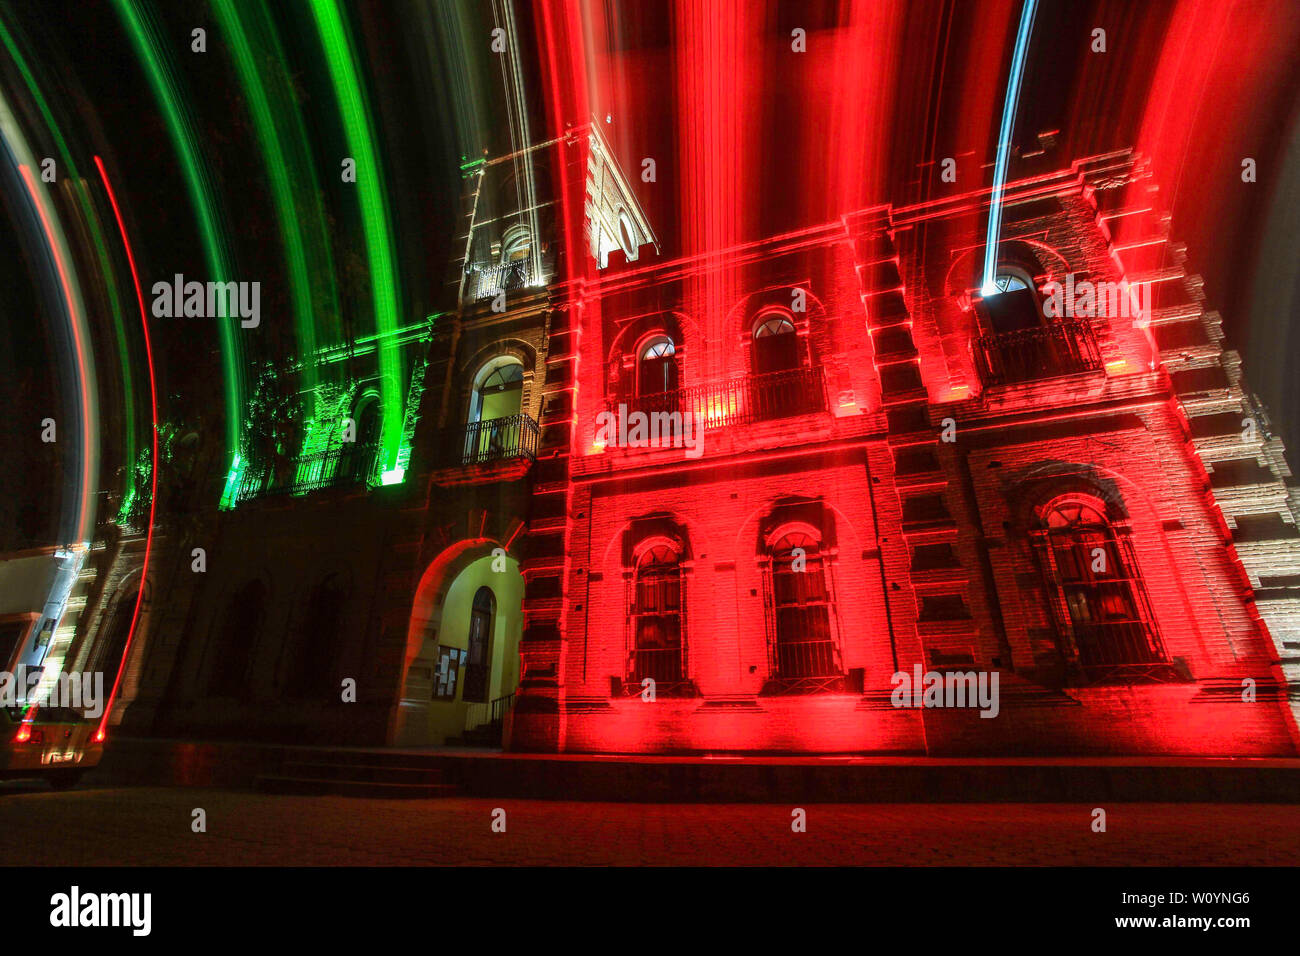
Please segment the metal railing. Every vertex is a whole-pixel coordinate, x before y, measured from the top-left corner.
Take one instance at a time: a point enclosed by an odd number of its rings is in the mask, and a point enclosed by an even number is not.
[[[538,424],[529,416],[523,413],[505,417],[469,423],[465,426],[460,451],[461,464],[475,464],[523,457],[535,461],[538,446],[539,434]]]
[[[466,301],[476,301],[493,297],[502,292],[509,292],[530,287],[544,286],[554,272],[549,256],[543,258],[535,268],[530,257],[511,262],[494,264],[472,265],[466,279]]]
[[[840,676],[842,671],[837,661],[837,656],[834,642],[829,639],[798,641],[782,640],[778,638],[773,644],[774,669],[773,678],[786,680],[807,678]]]
[[[974,344],[976,367],[985,387],[1025,382],[1102,369],[1102,359],[1091,324],[1083,320],[1067,320],[1040,327],[982,336]]]
[[[377,443],[356,444],[352,443],[327,451],[285,460],[278,465],[251,467],[241,477],[236,499],[240,502],[260,497],[287,494],[303,494],[329,487],[337,487],[367,483],[377,472]]]
[[[516,691],[495,699],[489,702],[472,702],[467,709],[464,730],[469,731],[485,726],[494,726],[502,723],[506,714],[512,709],[515,701]]]
[[[1157,638],[1144,622],[1137,621],[1118,621],[1086,624],[1071,623],[1080,666],[1087,668],[1126,665],[1144,665],[1165,662],[1165,656]]]
[[[654,414],[690,413],[695,423],[706,428],[748,424],[820,412],[826,409],[824,370],[820,367],[802,368],[745,376],[720,382],[707,383],[621,400],[610,399],[609,410],[616,413],[619,404],[625,404],[631,412]]]
[[[628,670],[628,684],[635,685],[635,690],[639,693],[641,681],[647,678],[654,680],[657,684],[674,684],[686,680],[686,665],[684,647],[680,646],[657,648],[637,648],[631,652]]]

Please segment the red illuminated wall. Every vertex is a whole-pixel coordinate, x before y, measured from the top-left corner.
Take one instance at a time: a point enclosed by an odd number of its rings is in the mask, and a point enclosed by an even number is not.
[[[570,436],[568,447],[538,459],[528,541],[523,655],[528,667],[507,742],[512,749],[625,752],[867,752],[1045,754],[1293,754],[1297,741],[1272,640],[1253,604],[1250,582],[1215,500],[1195,422],[1240,406],[1240,383],[1194,282],[1163,265],[1152,329],[1123,320],[1085,320],[1096,351],[1093,368],[1063,367],[1028,380],[996,385],[976,367],[977,339],[988,331],[970,297],[977,290],[987,192],[917,206],[872,208],[811,229],[729,248],[725,255],[613,265],[603,274],[581,274],[574,257],[558,285],[548,347],[542,433]],[[752,323],[765,309],[791,305],[793,290],[806,291],[806,311],[790,311],[815,405],[707,429],[697,460],[678,449],[596,447],[597,414],[634,396],[637,343],[658,332],[674,339],[680,386],[693,396],[723,394],[752,373]],[[1002,256],[1041,284],[1074,273],[1096,281],[1143,278],[1142,243],[1115,243],[1115,218],[1147,204],[1145,169],[1128,154],[1115,153],[1008,186]],[[1042,557],[1043,507],[1060,499],[1096,502],[1130,558],[1143,619],[1164,650],[1160,662],[1138,677],[1081,671],[1062,632],[1069,613]],[[772,613],[765,602],[765,545],[775,527],[816,523],[828,577],[842,682],[819,693],[773,693]],[[689,691],[648,702],[619,688],[629,675],[631,581],[639,542],[655,538],[679,550]],[[921,669],[999,672],[1000,714],[984,720],[976,710],[900,709],[891,704],[892,675]],[[1195,378],[1181,378],[1189,333],[1217,365]],[[1255,700],[1242,700],[1245,679],[1255,681]],[[571,228],[581,219],[568,199]]]

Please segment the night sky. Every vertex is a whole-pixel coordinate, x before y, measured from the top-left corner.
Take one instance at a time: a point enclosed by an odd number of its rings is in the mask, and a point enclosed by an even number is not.
[[[267,83],[276,128],[305,133],[282,167],[299,214],[309,192],[320,216],[304,218],[310,289],[322,341],[370,331],[372,321],[364,229],[355,186],[339,181],[339,161],[350,152],[317,27],[306,2],[55,2],[0,4],[7,42],[0,64],[0,90],[36,157],[70,155],[104,223],[111,225],[92,157],[102,156],[117,191],[144,285],[177,274],[206,277],[205,245],[165,113],[130,30],[127,11],[149,23],[209,178],[208,191],[234,277],[262,282],[264,325],[244,342],[249,365],[295,354],[297,343],[284,241],[267,154],[222,9],[250,30],[253,68]],[[1208,306],[1222,313],[1229,346],[1245,353],[1248,382],[1263,395],[1291,448],[1300,447],[1300,393],[1289,370],[1300,290],[1294,244],[1300,184],[1297,108],[1300,20],[1281,2],[1055,2],[1039,5],[1013,142],[1037,150],[1039,132],[1056,131],[1052,169],[1089,154],[1127,147],[1155,151],[1174,238],[1189,245],[1190,270],[1204,276]],[[881,42],[859,53],[847,33],[851,4],[752,4],[738,44],[759,50],[747,118],[755,210],[746,227],[766,236],[824,220],[854,203],[911,202],[937,194],[929,164],[956,155],[972,177],[988,176],[1020,6],[1010,2],[882,4]],[[509,151],[501,66],[488,47],[501,3],[368,3],[342,5],[383,177],[403,322],[455,307],[452,278],[462,195],[461,162]],[[5,458],[0,524],[5,549],[52,543],[59,535],[70,443],[41,444],[37,422],[70,415],[69,336],[41,288],[42,254],[13,151],[6,146],[0,178],[0,281],[5,289],[0,371],[11,411],[0,426]],[[676,184],[680,140],[689,128],[667,76],[685,53],[683,10],[670,3],[583,4],[601,15],[588,115],[610,118],[609,135],[626,170],[645,155],[658,156],[660,182]],[[125,299],[125,338],[111,332],[101,271],[76,209],[75,185],[61,168],[56,199],[79,257],[100,380],[100,488],[106,505],[121,492],[124,418],[135,415],[137,439],[148,429],[147,373],[133,299]],[[866,56],[865,77],[889,77],[887,115],[872,115],[874,135],[862,148],[876,171],[855,196],[827,196],[789,187],[789,153],[811,168],[835,162],[813,109],[836,99]],[[193,320],[152,324],[161,418],[224,430],[223,363],[216,331]],[[545,95],[546,42],[530,3],[514,6],[535,141],[554,134]],[[688,251],[681,224],[682,188],[674,185],[642,197],[667,258]],[[119,293],[128,290],[115,226],[104,237]],[[784,56],[791,28],[807,24],[812,42],[802,60]],[[1239,165],[1245,155],[1258,160],[1258,183],[1242,184]],[[1171,92],[1159,77],[1190,75],[1200,82]],[[206,53],[192,52],[191,30],[206,29]],[[1107,53],[1089,49],[1095,28],[1106,29]],[[332,284],[316,268],[324,253],[332,264]],[[1153,128],[1152,106],[1172,101]],[[973,84],[977,99],[997,107],[971,111]],[[122,366],[135,372],[132,388],[123,387]],[[730,43],[724,18],[714,43]]]

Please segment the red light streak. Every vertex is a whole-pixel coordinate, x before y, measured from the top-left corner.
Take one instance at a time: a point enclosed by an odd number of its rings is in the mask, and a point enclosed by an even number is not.
[[[106,735],[106,725],[111,716],[113,703],[119,691],[138,623],[147,577],[152,546],[157,494],[157,481],[159,468],[157,394],[151,342],[141,286],[133,253],[118,204],[101,158],[95,155],[94,161],[99,171],[121,235],[136,294],[141,319],[149,373],[152,421],[153,425],[150,515],[140,581],[130,626],[121,661],[95,737],[96,742],[102,742]]]

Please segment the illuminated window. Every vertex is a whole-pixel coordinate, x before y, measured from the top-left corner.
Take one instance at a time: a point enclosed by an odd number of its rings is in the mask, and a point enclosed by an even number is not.
[[[500,356],[485,364],[476,375],[471,397],[468,419],[471,423],[506,418],[518,414],[521,408],[524,373],[523,366],[519,359],[512,356]]]
[[[1030,288],[1026,281],[1021,277],[1017,275],[1006,273],[1000,273],[995,277],[994,284],[998,293],[1002,293],[1012,291],[1026,290]]]
[[[483,365],[475,376],[470,401],[463,456],[463,462],[484,461],[515,457],[526,449],[531,420],[523,412],[524,366],[518,357],[503,355],[494,358]]]
[[[628,663],[628,683],[633,692],[639,692],[641,680],[649,677],[655,681],[657,694],[671,691],[673,685],[679,685],[687,679],[683,618],[683,583],[678,554],[666,543],[647,549],[639,558],[634,576],[631,615],[632,639]]]
[[[798,336],[793,323],[788,317],[778,314],[771,314],[761,318],[754,330],[754,368],[757,375],[797,368],[800,364]]]
[[[1099,509],[1084,501],[1068,501],[1055,504],[1045,516],[1044,556],[1047,573],[1057,599],[1056,604],[1067,662],[1094,676],[1151,675],[1151,667],[1166,662],[1129,540],[1118,535]]]
[[[802,693],[842,689],[842,669],[833,630],[834,604],[820,541],[809,532],[794,531],[784,535],[770,546],[767,582],[771,681],[767,692]]]
[[[526,226],[516,225],[506,230],[502,240],[501,262],[505,264],[522,261],[528,258],[531,252],[532,238],[529,230]]]
[[[641,396],[659,395],[676,391],[677,382],[676,348],[673,340],[664,334],[651,338],[642,348],[638,359],[637,394]]]
[[[994,334],[1001,334],[1036,328],[1042,326],[1042,315],[1034,285],[1028,274],[1008,266],[997,273],[994,280],[995,292],[983,297],[978,304],[978,311],[987,329]]]

